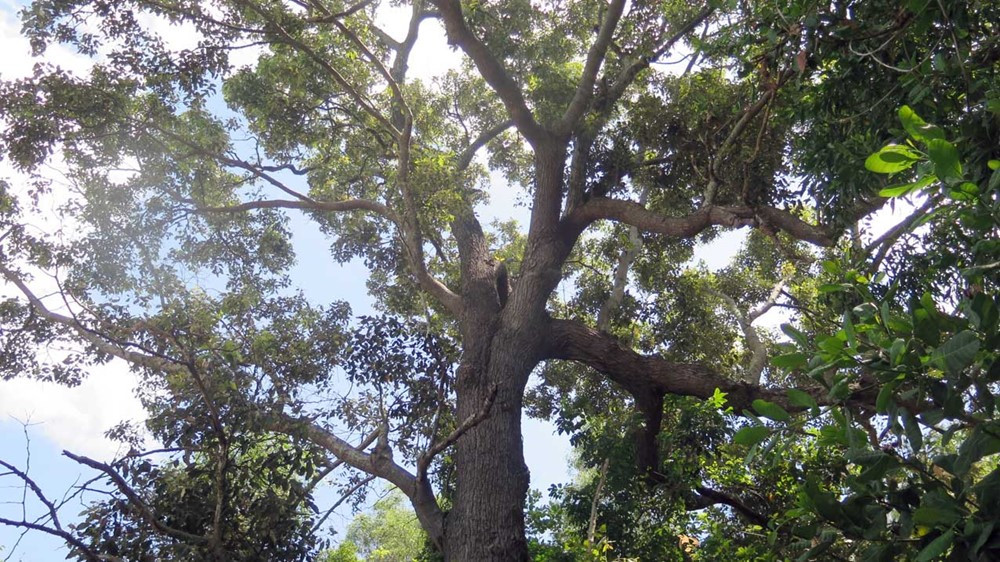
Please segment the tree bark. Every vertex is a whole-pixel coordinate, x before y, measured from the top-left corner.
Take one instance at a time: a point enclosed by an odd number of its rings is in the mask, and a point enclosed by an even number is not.
[[[458,419],[474,414],[495,386],[496,396],[491,415],[460,438],[455,444],[454,459],[457,469],[453,508],[447,516],[444,553],[446,561],[528,561],[523,512],[529,483],[529,473],[524,461],[521,426],[522,396],[531,367],[518,350],[504,346],[478,374],[471,366],[458,383]]]

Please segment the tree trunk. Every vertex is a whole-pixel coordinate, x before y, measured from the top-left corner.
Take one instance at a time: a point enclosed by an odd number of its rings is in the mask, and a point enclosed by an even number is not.
[[[444,554],[447,562],[494,561],[528,561],[523,512],[529,485],[529,473],[524,461],[521,422],[523,392],[529,375],[536,362],[530,359],[533,350],[501,343],[504,338],[498,334],[487,364],[460,369],[457,385],[458,403],[458,419],[465,419],[479,410],[495,388],[496,394],[490,416],[460,438],[455,445],[456,486],[453,507],[447,517]]]
[[[453,505],[445,524],[444,555],[447,562],[528,561],[524,511],[530,476],[524,462],[521,423],[523,396],[529,375],[542,358],[548,319],[545,309],[548,296],[557,285],[568,248],[557,235],[565,144],[536,148],[535,165],[536,177],[535,198],[528,245],[518,279],[505,303],[497,298],[496,279],[482,233],[475,221],[456,220],[456,234],[463,252],[463,296],[467,306],[461,322],[463,329],[463,357],[456,378],[458,420],[465,420],[477,414],[495,391],[490,415],[457,440],[454,451],[456,485]]]

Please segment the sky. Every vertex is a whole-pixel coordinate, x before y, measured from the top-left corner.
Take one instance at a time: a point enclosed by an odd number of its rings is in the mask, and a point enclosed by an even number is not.
[[[134,394],[135,378],[123,362],[114,361],[96,369],[76,389],[29,379],[0,381],[0,458],[22,467],[30,465],[30,473],[44,489],[58,496],[89,473],[60,454],[63,449],[102,460],[111,460],[118,452],[118,446],[103,436],[106,430],[124,420],[142,421],[145,414]],[[370,312],[370,299],[364,291],[365,268],[355,263],[340,266],[331,260],[301,259],[291,274],[307,297],[319,302],[340,299],[350,302],[356,315]],[[524,423],[525,455],[532,477],[532,487],[544,492],[550,485],[573,478],[569,465],[570,447],[566,436],[557,435],[550,423],[525,418]],[[26,40],[20,37],[17,14],[22,4],[11,0],[0,0],[0,78],[6,80],[29,75],[34,64]],[[411,75],[428,79],[458,65],[459,56],[447,46],[442,29],[436,22],[424,23],[422,37],[411,59]],[[31,532],[12,550],[20,534],[0,525],[0,559],[37,561],[63,558],[61,541]],[[694,258],[714,270],[726,266],[746,236],[746,231],[725,232],[711,243],[699,247]],[[292,214],[291,224],[297,256],[310,256],[329,247],[329,242],[305,216]],[[492,218],[510,218],[512,209],[526,219],[526,209],[513,207],[514,189],[495,189],[492,202],[480,209],[485,224]],[[58,45],[47,52],[45,59],[77,72],[85,72],[91,61]],[[167,43],[180,48],[195,44],[198,36],[190,29],[167,26],[150,18],[145,22],[158,27]],[[406,13],[384,13],[383,25],[391,35],[401,36],[406,23]],[[50,232],[73,227],[55,222],[54,214],[31,219],[36,228]],[[11,514],[3,502],[19,500],[21,489],[0,488],[0,516]],[[252,64],[256,53],[250,50],[240,51],[235,65]],[[876,220],[876,230],[883,230],[897,219],[887,214]],[[352,514],[348,510],[332,518],[333,525],[342,528]],[[0,163],[0,177],[17,179],[16,173],[5,163]],[[45,172],[59,180],[59,164],[56,160]],[[34,285],[42,293],[53,284],[42,277]],[[763,319],[764,324],[776,325],[782,319],[776,316]],[[57,357],[65,351],[52,349],[42,351]],[[12,293],[0,284],[0,298]],[[68,506],[67,515],[81,511],[78,507]],[[330,286],[336,287],[336,295],[331,295]],[[896,216],[907,207],[899,206]]]

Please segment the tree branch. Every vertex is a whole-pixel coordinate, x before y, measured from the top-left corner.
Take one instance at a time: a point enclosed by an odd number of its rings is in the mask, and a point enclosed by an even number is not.
[[[767,517],[755,511],[749,507],[739,498],[730,494],[702,486],[698,486],[696,489],[698,496],[692,499],[688,507],[692,510],[696,510],[703,509],[712,505],[722,504],[730,506],[739,514],[752,523],[763,527],[767,526],[769,521]]]
[[[520,88],[498,59],[492,54],[488,48],[467,26],[462,10],[460,0],[434,0],[444,22],[449,44],[458,46],[470,57],[484,79],[498,95],[517,128],[529,143],[534,145],[544,140],[548,135],[547,131],[536,121],[524,98]]]
[[[612,336],[574,320],[552,319],[549,325],[548,358],[569,360],[585,364],[606,375],[639,401],[648,401],[650,397],[672,394],[708,399],[718,389],[726,394],[727,403],[737,412],[750,408],[754,399],[760,398],[786,406],[790,410],[800,410],[789,405],[783,389],[769,389],[723,377],[711,368],[698,364],[673,362],[658,356],[645,356],[624,347]],[[818,401],[822,402],[825,396],[814,392]]]
[[[328,61],[313,49],[293,36],[261,7],[247,0],[238,0],[240,4],[259,15],[266,23],[271,28],[280,36],[283,42],[303,53],[327,72],[331,77],[358,105],[395,135],[399,135],[398,129],[380,112]]]
[[[111,466],[84,456],[79,456],[64,450],[63,455],[79,463],[100,471],[107,475],[115,485],[126,497],[136,513],[158,532],[184,542],[194,544],[208,544],[211,538],[190,533],[167,525],[158,519],[151,509],[142,499]]]
[[[497,387],[494,385],[491,389],[486,399],[478,412],[467,418],[446,437],[433,445],[421,455],[417,463],[417,479],[426,479],[426,471],[434,457],[452,445],[465,433],[480,423],[488,417],[497,393]]]
[[[456,170],[463,171],[470,165],[478,150],[509,128],[515,124],[512,120],[506,120],[483,132],[467,147],[459,154],[456,160]]]
[[[650,210],[635,202],[605,198],[594,198],[575,209],[562,220],[567,236],[575,237],[590,224],[598,220],[613,220],[629,224],[647,232],[688,239],[713,225],[734,228],[762,226],[785,232],[794,238],[824,247],[833,246],[838,234],[829,227],[806,223],[788,211],[771,207],[727,206],[711,205],[683,217],[667,217]]]
[[[60,538],[68,544],[80,550],[81,554],[90,562],[101,562],[117,561],[122,560],[117,557],[97,554],[88,546],[68,532],[58,529],[54,529],[41,524],[24,521],[18,521],[0,517],[0,524],[14,527],[18,527],[37,531],[51,535]]]
[[[589,50],[580,79],[579,83],[573,97],[562,118],[556,127],[557,135],[564,136],[569,134],[578,124],[581,118],[586,111],[592,98],[595,83],[598,72],[602,64],[626,4],[625,0],[612,0],[608,6],[607,12],[598,32],[598,36]]]
[[[302,420],[280,413],[271,425],[273,430],[295,436],[301,436],[323,448],[345,463],[357,469],[388,481],[400,489],[409,499],[424,529],[435,544],[440,548],[444,535],[444,515],[437,502],[429,482],[418,478],[393,461],[386,451],[380,451],[370,454],[356,448],[346,441],[308,420]],[[380,438],[388,437],[380,434]]]

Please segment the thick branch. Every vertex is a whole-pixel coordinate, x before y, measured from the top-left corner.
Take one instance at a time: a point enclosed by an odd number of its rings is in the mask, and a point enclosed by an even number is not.
[[[300,435],[323,448],[345,463],[359,470],[388,481],[400,489],[409,499],[424,529],[434,543],[440,547],[444,536],[444,516],[435,498],[429,482],[418,478],[393,461],[389,455],[376,453],[370,454],[359,449],[330,432],[307,420],[299,420],[287,415],[281,415],[274,423],[273,430],[292,435]]]
[[[521,89],[497,58],[490,52],[488,48],[467,26],[459,0],[434,0],[444,22],[449,44],[458,46],[470,57],[482,76],[498,95],[521,134],[533,145],[541,141],[547,136],[545,131],[535,119],[524,98]]]
[[[596,324],[599,330],[606,331],[610,323],[611,315],[615,313],[623,301],[628,278],[628,271],[642,248],[642,239],[638,229],[632,225],[629,229],[629,237],[628,246],[622,250],[615,272],[611,292],[599,311]],[[639,198],[640,204],[644,204],[648,194],[648,190],[644,188]]]
[[[650,210],[635,202],[605,198],[594,198],[570,213],[562,222],[567,234],[575,238],[590,224],[598,220],[613,220],[634,226],[643,231],[687,239],[698,234],[711,226],[722,226],[732,228],[763,226],[782,231],[797,239],[825,247],[833,246],[837,234],[831,228],[821,225],[812,225],[803,221],[788,211],[769,207],[752,208],[748,206],[709,206],[683,217],[667,217]]]
[[[759,384],[761,375],[767,363],[768,353],[766,348],[752,324],[753,320],[750,315],[741,310],[734,299],[721,291],[713,291],[726,305],[736,317],[737,322],[744,335],[744,340],[751,355],[751,359],[746,369],[744,380],[750,383]],[[784,285],[784,279],[775,286],[779,294]]]
[[[753,400],[759,398],[788,406],[783,390],[772,390],[723,377],[711,368],[698,364],[673,362],[658,356],[645,356],[624,347],[612,336],[574,320],[552,319],[549,328],[549,358],[575,361],[585,364],[606,375],[640,401],[659,395],[668,394],[691,396],[704,399],[711,397],[717,388],[727,394],[727,403],[737,412],[750,408]]]
[[[689,509],[694,510],[703,509],[712,505],[722,504],[730,506],[739,514],[754,524],[766,527],[768,523],[768,518],[752,509],[736,496],[723,492],[702,486],[696,488],[698,495],[689,504]]]
[[[599,30],[597,38],[589,50],[580,81],[572,99],[560,122],[556,128],[557,134],[568,135],[577,125],[588,107],[593,95],[594,86],[598,72],[602,64],[626,4],[625,0],[612,0],[607,8],[607,12]]]

